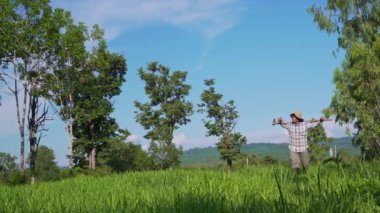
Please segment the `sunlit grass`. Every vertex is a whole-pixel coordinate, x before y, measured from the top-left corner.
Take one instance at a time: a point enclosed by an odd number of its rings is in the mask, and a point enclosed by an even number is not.
[[[380,166],[376,163],[371,163],[343,168],[331,163],[320,166],[312,166],[308,172],[300,175],[295,175],[290,168],[283,166],[256,166],[236,171],[229,175],[223,171],[199,170],[176,170],[139,172],[101,177],[83,176],[58,182],[12,187],[0,186],[0,206],[1,212],[139,212],[380,212]]]

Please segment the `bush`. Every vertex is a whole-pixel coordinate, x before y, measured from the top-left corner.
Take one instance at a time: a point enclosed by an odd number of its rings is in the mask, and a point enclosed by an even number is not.
[[[27,179],[28,180],[26,175],[21,175],[18,171],[16,172],[12,172],[9,176],[9,178],[6,183],[8,185],[14,186],[17,185],[22,185],[27,183]]]
[[[52,181],[59,180],[60,178],[60,169],[57,165],[55,161],[55,158],[54,151],[46,146],[42,145],[40,146],[39,146],[36,158],[36,166],[35,170],[36,180],[39,181]],[[27,158],[30,159],[30,156]]]
[[[266,155],[266,157],[265,155],[261,161],[262,164],[269,165],[278,164],[279,162],[280,161],[276,158],[272,156],[268,155]]]

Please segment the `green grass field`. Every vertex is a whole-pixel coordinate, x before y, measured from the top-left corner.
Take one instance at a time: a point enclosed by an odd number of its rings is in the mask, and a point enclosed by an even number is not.
[[[102,177],[84,176],[57,182],[12,187],[0,186],[0,206],[1,212],[380,212],[380,163],[368,163],[343,167],[331,162],[320,166],[312,166],[307,173],[296,175],[287,166],[255,166],[235,171],[230,175],[223,171],[190,169],[178,169],[163,171],[136,172]]]

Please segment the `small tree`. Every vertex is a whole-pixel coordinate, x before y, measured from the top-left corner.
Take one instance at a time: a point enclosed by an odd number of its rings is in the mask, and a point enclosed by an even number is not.
[[[152,163],[147,153],[142,149],[141,145],[134,144],[131,142],[126,143],[123,141],[118,140],[114,140],[114,141],[110,143],[110,147],[102,153],[100,157],[104,163],[112,169],[112,171],[118,172],[122,172],[138,170],[146,170],[152,167]]]
[[[18,158],[7,153],[0,152],[0,182],[4,182],[5,183],[9,181],[10,177],[11,174],[18,171],[18,167],[16,163],[16,159]]]
[[[37,180],[44,181],[59,180],[60,178],[60,170],[55,161],[55,158],[54,151],[46,146],[42,145],[38,147],[38,153],[36,157],[36,165],[35,172]]]
[[[214,87],[214,79],[204,81],[204,83],[209,88],[204,91],[201,96],[202,103],[197,105],[200,107],[199,112],[206,113],[208,119],[204,121],[205,127],[208,129],[207,136],[214,136],[219,137],[219,141],[216,145],[221,155],[221,159],[226,160],[227,162],[227,166],[229,173],[232,169],[232,161],[237,159],[240,153],[241,147],[246,144],[246,138],[239,133],[235,133],[235,127],[238,117],[238,113],[235,106],[233,101],[228,101],[226,105],[222,103],[222,99],[223,95],[216,92]]]
[[[308,130],[307,141],[308,139],[308,145],[311,152],[311,161],[317,162],[323,160],[327,157],[327,150],[328,152],[330,146],[328,144],[332,142],[332,138],[327,137],[326,133],[322,125],[320,124],[315,127]]]
[[[177,148],[173,142],[173,134],[176,129],[183,125],[185,125],[191,120],[188,118],[192,113],[192,104],[184,98],[189,94],[191,86],[185,83],[187,72],[179,71],[175,71],[171,73],[169,68],[162,65],[157,62],[151,62],[146,69],[140,68],[138,72],[140,77],[145,83],[145,92],[150,101],[146,103],[135,102],[135,105],[138,110],[136,113],[136,121],[140,123],[148,132],[144,137],[147,139],[151,140],[150,153],[158,167],[163,169],[180,165],[180,157],[182,152],[181,148]]]

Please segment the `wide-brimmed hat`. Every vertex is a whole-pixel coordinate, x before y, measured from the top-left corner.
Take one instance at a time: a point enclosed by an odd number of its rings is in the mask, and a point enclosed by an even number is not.
[[[294,112],[290,114],[291,117],[294,116],[300,121],[303,122],[304,120],[302,117],[302,113],[300,112]]]

